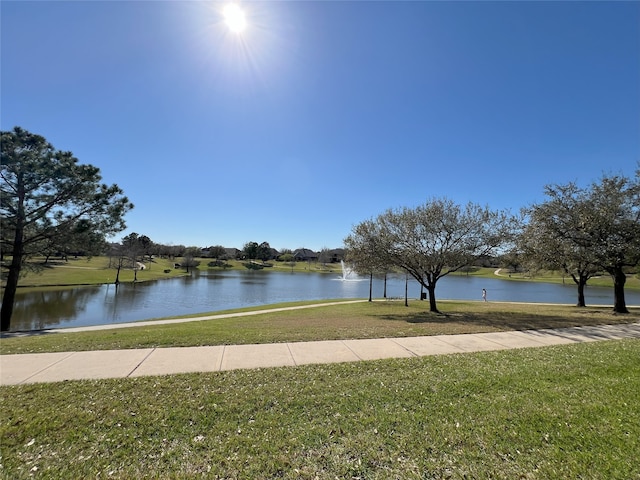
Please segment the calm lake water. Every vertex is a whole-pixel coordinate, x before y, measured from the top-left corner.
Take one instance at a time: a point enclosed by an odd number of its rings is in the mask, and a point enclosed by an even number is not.
[[[204,271],[185,277],[133,284],[107,285],[17,294],[12,325],[14,331],[122,323],[165,317],[292,301],[349,298],[369,298],[369,279],[353,279],[344,281],[336,274],[296,273],[265,271],[246,271],[208,272]],[[489,301],[507,301],[575,304],[577,300],[577,288],[571,281],[561,285],[459,276],[447,276],[439,281],[436,291],[437,299],[481,300],[482,287],[487,289]],[[613,305],[613,288],[586,287],[586,300],[588,305]],[[387,280],[387,296],[404,298],[405,284],[404,276],[393,276]],[[628,305],[640,305],[640,292],[627,290],[625,297]],[[420,298],[420,285],[410,279],[408,293],[410,300]],[[374,279],[373,296],[380,299],[383,295],[383,279]]]

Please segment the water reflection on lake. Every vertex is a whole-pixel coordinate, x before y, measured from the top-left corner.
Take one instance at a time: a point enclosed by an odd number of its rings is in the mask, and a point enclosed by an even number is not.
[[[337,274],[330,274],[248,271],[208,272],[204,271],[185,277],[133,284],[110,285],[71,288],[44,292],[18,292],[12,322],[12,330],[26,330],[121,323],[155,318],[293,301],[347,298],[369,298],[369,283],[367,279],[342,280]],[[488,301],[546,302],[575,304],[577,300],[577,288],[571,281],[564,285],[479,278],[471,276],[446,276],[438,282],[436,293],[437,299],[481,300],[482,287],[488,289]],[[613,288],[586,287],[586,300],[588,305],[613,305]],[[405,276],[388,277],[387,296],[404,298]],[[626,290],[627,305],[640,305],[640,292]],[[420,298],[420,285],[410,279],[408,293],[410,299]],[[373,296],[378,299],[383,296],[383,279],[374,279]]]

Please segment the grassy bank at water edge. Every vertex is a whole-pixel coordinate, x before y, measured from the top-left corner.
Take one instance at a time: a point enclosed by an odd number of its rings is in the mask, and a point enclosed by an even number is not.
[[[613,315],[610,308],[581,308],[559,305],[439,301],[440,314],[430,313],[428,303],[413,299],[406,308],[403,301],[384,301],[349,303],[342,301],[337,304],[314,306],[317,302],[272,305],[267,307],[236,310],[227,313],[263,311],[257,315],[224,317],[224,312],[211,312],[210,319],[165,325],[151,324],[125,328],[94,331],[49,333],[45,331],[33,335],[4,338],[0,340],[1,354],[159,347],[264,343],[432,335],[488,332],[636,322],[640,321],[640,309],[632,309],[629,315]],[[278,311],[272,309],[305,305],[313,308]],[[207,314],[197,314],[198,318],[207,318]]]

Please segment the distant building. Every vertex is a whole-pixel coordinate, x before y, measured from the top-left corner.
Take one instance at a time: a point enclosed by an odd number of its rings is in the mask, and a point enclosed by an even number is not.
[[[318,260],[318,253],[308,249],[302,248],[294,251],[293,256],[295,261],[314,261],[314,262]]]
[[[338,263],[343,260],[344,260],[345,250],[342,248],[338,248],[336,249],[332,249],[328,251],[330,258],[329,262],[332,263]]]
[[[241,259],[242,255],[242,251],[236,248],[225,248],[226,256],[227,259]]]

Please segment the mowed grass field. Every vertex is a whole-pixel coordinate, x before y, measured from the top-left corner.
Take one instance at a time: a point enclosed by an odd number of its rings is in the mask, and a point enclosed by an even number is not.
[[[636,479],[640,478],[640,340],[624,340],[530,349],[393,360],[152,377],[0,387],[0,438],[1,444],[0,477],[8,479],[48,478],[295,479]]]
[[[77,381],[0,387],[0,479],[44,478],[297,479],[640,479],[640,339],[629,339],[530,349],[350,363],[107,380]],[[95,332],[58,333],[0,339],[1,354],[74,350],[250,343],[464,333],[640,321],[640,313],[636,308],[628,315],[613,315],[610,308],[578,308],[570,306],[440,301],[441,315],[428,312],[428,302],[412,301],[407,308],[402,301],[361,302],[166,325],[143,326]]]
[[[19,288],[32,288],[58,286],[87,285],[114,283],[116,278],[117,271],[114,267],[116,260],[110,261],[108,257],[97,256],[88,258],[84,257],[75,258],[71,257],[67,261],[53,259],[44,264],[44,259],[34,259],[35,270],[25,268],[21,273]],[[154,259],[154,262],[144,262],[146,268],[134,274],[134,270],[130,268],[121,268],[119,280],[123,282],[133,282],[136,275],[138,281],[153,280],[178,276],[186,274],[184,269],[174,269],[174,260],[166,259]],[[170,270],[166,274],[165,270]]]
[[[2,354],[182,346],[245,344],[305,341],[475,333],[635,322],[640,321],[640,309],[634,308],[628,315],[613,315],[609,307],[595,307],[581,308],[559,305],[439,301],[440,314],[430,313],[427,301],[411,300],[408,307],[401,301],[382,301],[355,303],[336,300],[337,304],[316,306],[317,302],[300,302],[266,306],[261,314],[224,318],[224,312],[212,312],[213,319],[163,325],[147,325],[98,331],[47,333],[0,339],[0,350]],[[277,311],[271,309],[305,305],[313,308]],[[228,311],[232,313],[261,310],[252,308]],[[201,318],[207,314],[197,314]]]

